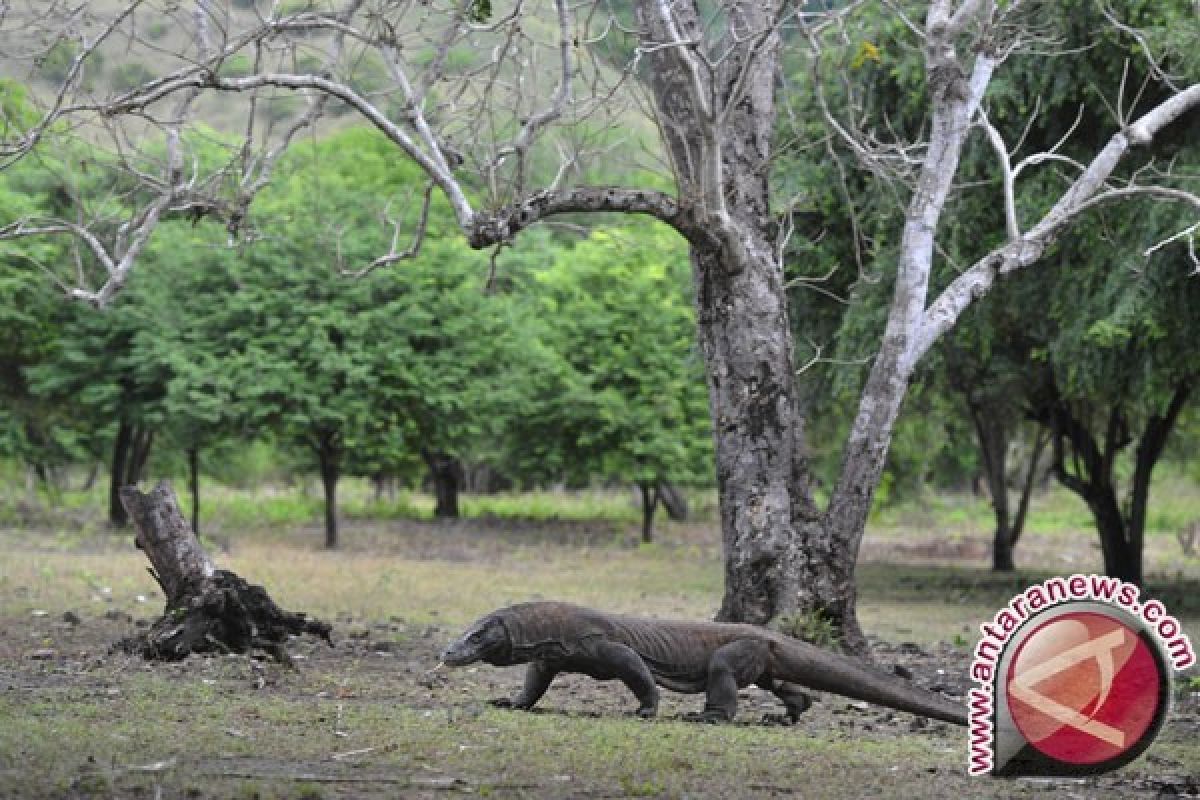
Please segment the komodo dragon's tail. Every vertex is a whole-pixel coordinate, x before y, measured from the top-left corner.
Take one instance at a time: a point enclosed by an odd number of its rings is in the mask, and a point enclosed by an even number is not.
[[[933,692],[927,691],[896,675],[890,674],[855,659],[826,651],[804,642],[775,642],[772,647],[778,668],[776,677],[817,690],[830,692],[904,711],[965,726],[967,722],[966,707]]]

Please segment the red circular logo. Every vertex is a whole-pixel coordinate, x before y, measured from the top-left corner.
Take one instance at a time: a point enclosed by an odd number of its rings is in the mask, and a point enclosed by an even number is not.
[[[1046,756],[1068,764],[1091,765],[1119,758],[1153,735],[1166,703],[1165,679],[1158,659],[1141,634],[1113,616],[1091,610],[1064,613],[1034,629],[1020,644],[1006,674],[1006,692],[1013,722],[1027,742]]]

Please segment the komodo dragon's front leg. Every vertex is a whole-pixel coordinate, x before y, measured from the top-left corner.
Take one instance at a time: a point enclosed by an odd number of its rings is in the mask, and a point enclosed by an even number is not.
[[[523,710],[529,710],[538,702],[548,689],[559,670],[544,661],[533,661],[528,665],[525,675],[523,688],[520,693],[511,699],[505,698],[498,698],[491,701],[492,705],[502,708],[511,708]]]
[[[623,644],[602,639],[588,641],[584,653],[559,661],[531,661],[527,669],[521,693],[511,699],[502,698],[491,701],[494,706],[529,710],[541,699],[559,672],[579,672],[599,680],[620,679],[640,701],[636,716],[647,718],[656,716],[659,700],[659,693],[651,672],[637,652]]]

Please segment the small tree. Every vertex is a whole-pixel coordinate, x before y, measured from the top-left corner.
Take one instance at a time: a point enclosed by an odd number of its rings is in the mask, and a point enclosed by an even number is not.
[[[575,483],[594,476],[636,484],[642,498],[642,540],[651,541],[660,487],[670,482],[695,483],[711,470],[711,434],[705,422],[706,400],[694,337],[694,318],[687,296],[686,256],[676,240],[660,227],[641,226],[627,230],[599,230],[571,249],[563,251],[550,266],[534,273],[532,287],[544,318],[551,320],[542,333],[564,365],[561,388],[534,400],[521,430],[538,429],[521,440],[534,442],[533,450],[544,464],[570,465]]]
[[[1085,500],[1097,525],[1105,572],[1135,583],[1142,582],[1144,535],[1152,474],[1200,376],[1200,360],[1194,346],[1199,329],[1195,309],[1200,307],[1200,283],[1184,257],[1134,271],[1117,265],[1140,261],[1141,255],[1120,242],[1138,241],[1127,233],[1142,227],[1142,243],[1155,240],[1139,220],[1126,220],[1126,225],[1112,224],[1118,238],[1104,245],[1083,234],[1067,244],[1060,269],[1044,275],[1039,287],[1052,298],[1033,327],[1041,345],[1033,352],[1034,368],[1027,396],[1032,415],[1052,434],[1054,473],[1058,481]],[[1098,263],[1092,270],[1081,272],[1071,253],[1090,252]],[[1081,280],[1091,283],[1091,292],[1065,291],[1062,282],[1077,287]]]

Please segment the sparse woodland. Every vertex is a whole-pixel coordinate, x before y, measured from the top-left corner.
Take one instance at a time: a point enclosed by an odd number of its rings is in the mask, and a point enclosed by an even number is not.
[[[80,488],[114,528],[128,524],[121,486],[174,477],[201,535],[211,520],[202,488],[315,486],[325,548],[346,546],[343,486],[366,487],[400,517],[456,520],[495,493],[627,491],[619,520],[649,544],[666,515],[719,535],[719,576],[704,613],[821,636],[860,656],[873,653],[858,603],[864,534],[893,508],[930,508],[975,489],[988,507],[976,566],[1005,575],[1025,562],[1039,497],[1072,495],[1085,520],[1069,550],[1096,547],[1090,568],[1140,584],[1160,579],[1147,539],[1194,526],[1200,329],[1200,10],[1188,0],[859,0],[812,2],[381,0],[7,0],[0,8],[0,442],[13,506],[54,506]],[[396,504],[396,489],[430,507]]]

